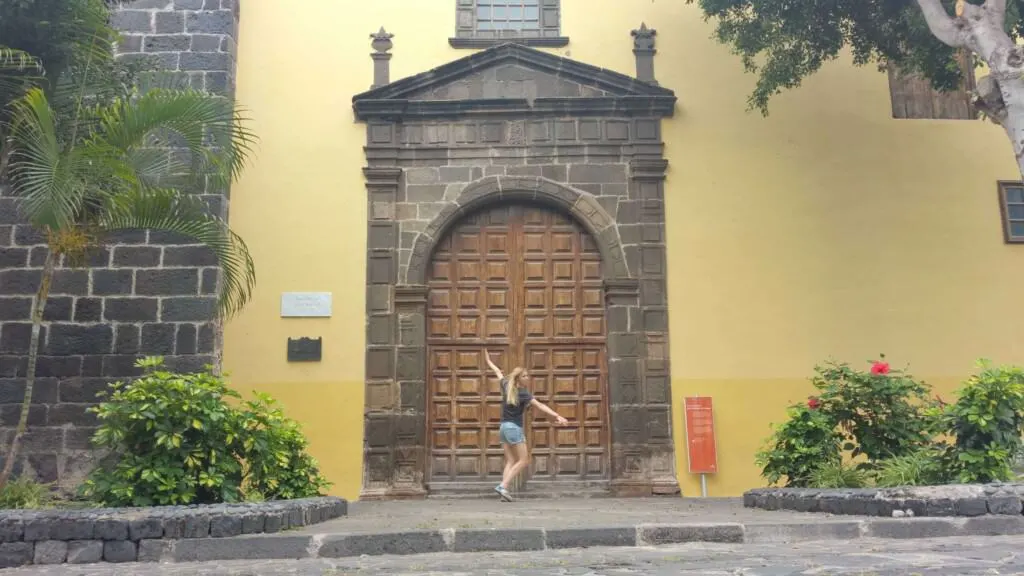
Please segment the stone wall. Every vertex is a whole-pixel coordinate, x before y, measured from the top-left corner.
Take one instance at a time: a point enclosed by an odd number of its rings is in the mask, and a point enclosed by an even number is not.
[[[34,400],[19,469],[44,482],[58,481],[63,488],[72,488],[92,463],[88,444],[96,419],[86,410],[108,383],[137,374],[133,365],[140,355],[164,355],[175,370],[195,370],[218,362],[220,339],[218,325],[212,321],[218,277],[213,256],[201,247],[165,233],[138,231],[110,237],[106,245],[89,256],[87,267],[72,268],[63,263],[58,271],[46,310]],[[152,58],[163,69],[187,81],[190,86],[233,97],[239,0],[137,0],[114,15],[113,22],[124,33],[117,52],[121,58]],[[7,449],[19,414],[27,363],[31,300],[38,286],[47,249],[44,237],[22,221],[16,199],[0,186],[0,444]],[[214,212],[226,217],[227,202],[223,194],[204,195]]]
[[[848,515],[895,517],[935,517],[999,515],[1021,516],[1024,496],[1024,484],[1006,484],[996,483],[985,485],[960,485],[867,489],[835,489],[767,488],[748,491],[744,496],[744,507],[761,509]]]
[[[167,507],[117,510],[39,511],[7,511],[0,521],[0,568],[31,564],[79,564],[104,562],[156,562],[162,560],[166,550],[175,548],[177,542],[255,534],[271,534],[316,524],[347,515],[347,502],[334,496],[296,500],[250,504]]]

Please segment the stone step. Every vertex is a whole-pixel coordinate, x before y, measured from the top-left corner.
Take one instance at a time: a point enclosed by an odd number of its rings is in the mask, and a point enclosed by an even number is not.
[[[532,480],[517,486],[513,486],[510,490],[516,499],[603,498],[611,496],[610,485],[607,481],[542,481]],[[497,497],[494,491],[497,481],[486,481],[484,482],[454,482],[432,483],[428,486],[428,499],[484,499]]]

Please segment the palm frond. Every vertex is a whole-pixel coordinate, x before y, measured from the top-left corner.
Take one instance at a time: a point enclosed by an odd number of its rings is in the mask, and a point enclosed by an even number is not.
[[[99,220],[100,229],[108,232],[136,229],[149,229],[176,233],[192,238],[211,249],[218,261],[222,277],[219,298],[219,311],[226,316],[231,316],[243,308],[251,298],[256,279],[254,262],[244,241],[230,229],[225,221],[208,213],[208,207],[199,197],[167,189],[138,189],[110,196],[110,200]]]
[[[44,74],[41,62],[36,58],[26,52],[7,47],[0,46],[0,94],[6,93],[16,95],[39,80]],[[0,106],[6,103],[0,102]]]
[[[75,223],[76,215],[80,212],[88,189],[84,176],[91,168],[90,157],[75,150],[68,150],[62,143],[58,133],[58,122],[45,94],[40,88],[33,88],[13,105],[11,137],[16,143],[9,167],[15,193],[23,199],[22,208],[32,223],[39,228],[54,230],[70,227]]]
[[[161,144],[184,149],[188,152],[179,158],[172,154],[168,173],[190,174],[200,179],[226,184],[239,175],[255,143],[255,136],[245,125],[245,120],[229,101],[223,98],[193,90],[170,90],[155,88],[130,101],[122,100],[102,112],[98,136],[115,148],[125,151]]]

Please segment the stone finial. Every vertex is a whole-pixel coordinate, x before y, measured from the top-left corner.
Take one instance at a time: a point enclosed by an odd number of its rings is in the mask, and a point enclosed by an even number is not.
[[[655,44],[656,30],[647,27],[645,23],[642,23],[640,28],[631,32],[634,42],[634,47],[633,51],[636,57],[636,75],[637,79],[655,84],[657,83],[654,75],[654,56],[656,52]]]
[[[377,88],[390,83],[390,60],[393,56],[389,52],[393,46],[392,39],[395,35],[385,31],[382,26],[379,31],[370,35],[372,41],[371,45],[375,52],[371,54],[374,64],[374,82],[371,88]]]

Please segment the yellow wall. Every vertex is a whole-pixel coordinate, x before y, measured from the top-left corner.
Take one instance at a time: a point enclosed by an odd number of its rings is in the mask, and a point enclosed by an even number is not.
[[[657,78],[679,96],[677,115],[663,130],[671,163],[667,189],[671,341],[678,463],[684,494],[696,494],[698,484],[687,474],[680,404],[685,394],[714,396],[721,472],[709,482],[712,496],[734,495],[760,483],[752,455],[788,402],[805,398],[812,364],[830,356],[858,363],[882,352],[947,391],[969,372],[976,357],[1024,364],[1024,319],[1018,291],[1024,283],[1023,248],[1003,245],[994,181],[1018,177],[1008,143],[997,128],[977,122],[892,121],[885,78],[872,67],[854,69],[847,60],[829,65],[798,89],[774,99],[770,118],[745,112],[745,100],[754,82],[728,50],[714,42],[696,6],[677,1],[623,0],[563,0],[563,30],[572,43],[554,52],[625,73],[634,72],[629,31],[643,21],[658,30]],[[225,362],[239,388],[267,391],[283,401],[290,414],[302,420],[336,494],[357,498],[361,479],[364,344],[365,192],[362,176],[364,131],[353,119],[350,97],[368,88],[372,75],[368,34],[383,25],[396,35],[392,79],[414,74],[467,54],[447,47],[454,24],[454,2],[443,0],[306,1],[261,0],[243,4],[239,53],[238,98],[250,111],[261,142],[257,159],[233,192],[230,220],[254,251],[260,276],[255,301],[226,331]],[[328,320],[284,320],[277,317],[281,291],[333,291],[335,316]],[[317,365],[289,365],[285,360],[286,337],[322,334],[326,358]]]

